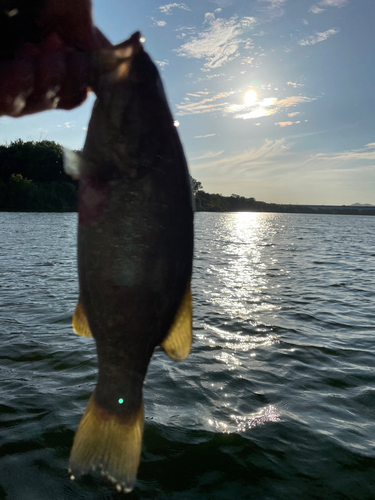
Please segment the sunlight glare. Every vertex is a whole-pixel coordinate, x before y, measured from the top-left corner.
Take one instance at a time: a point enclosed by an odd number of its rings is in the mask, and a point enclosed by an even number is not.
[[[246,105],[250,106],[254,105],[257,100],[257,96],[255,91],[253,90],[249,90],[245,95],[245,101]]]

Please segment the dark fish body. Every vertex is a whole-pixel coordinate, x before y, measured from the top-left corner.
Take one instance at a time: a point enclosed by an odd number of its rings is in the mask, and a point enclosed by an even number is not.
[[[155,346],[161,345],[172,358],[178,360],[187,356],[191,342],[191,297],[190,288],[193,248],[193,214],[189,175],[182,147],[170,112],[157,69],[143,49],[137,33],[110,54],[102,54],[97,62],[98,71],[93,84],[97,96],[82,156],[75,167],[66,167],[79,181],[78,261],[80,298],[73,320],[73,325],[77,333],[94,337],[97,347],[99,375],[97,385],[76,434],[71,455],[70,470],[74,477],[97,467],[114,482],[119,490],[130,491],[133,487],[140,458],[143,423],[142,386]]]

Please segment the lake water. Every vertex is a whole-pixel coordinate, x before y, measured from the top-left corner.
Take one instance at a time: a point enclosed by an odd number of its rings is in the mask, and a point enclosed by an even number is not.
[[[197,213],[196,218],[196,243],[193,284],[194,304],[194,343],[189,359],[176,365],[158,349],[150,366],[144,392],[146,421],[142,459],[136,487],[127,499],[216,500],[375,499],[375,218],[350,216],[239,213],[225,214]],[[68,479],[67,466],[74,433],[96,381],[96,357],[94,341],[76,336],[70,328],[71,318],[77,299],[76,246],[76,214],[27,213],[0,213],[0,381],[0,499],[17,500],[124,499],[100,477],[87,476],[74,483]]]

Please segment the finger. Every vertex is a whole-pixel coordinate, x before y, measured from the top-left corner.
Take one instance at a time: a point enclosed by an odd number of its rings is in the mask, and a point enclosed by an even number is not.
[[[95,49],[108,48],[112,47],[111,43],[103,33],[96,27],[94,27],[94,35],[95,43],[94,41],[95,47]]]
[[[33,92],[28,97],[22,114],[28,114],[49,109],[57,108],[59,98],[59,93],[67,76],[66,73],[65,54],[61,53],[57,54],[48,53],[39,55],[35,64],[36,68]]]
[[[34,76],[35,72],[33,64],[35,62],[31,59],[27,61],[25,60],[0,62],[0,115],[18,116],[22,115],[28,98],[32,93],[34,89],[35,80]]]
[[[82,50],[91,50],[95,49],[95,45],[94,26],[92,20],[92,7],[91,0],[48,0],[41,12],[38,23],[42,27],[49,33],[54,32],[58,33],[61,38],[68,44]]]
[[[89,70],[89,58],[86,54],[74,52],[66,54],[66,60],[65,58],[66,66],[66,78],[65,78],[61,89],[59,93],[59,100],[57,106],[58,109],[63,109],[68,110],[76,107],[83,103],[87,96],[88,92]]]

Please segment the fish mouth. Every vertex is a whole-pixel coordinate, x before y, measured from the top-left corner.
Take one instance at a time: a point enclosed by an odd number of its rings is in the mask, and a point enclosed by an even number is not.
[[[105,75],[113,82],[118,82],[129,79],[129,72],[132,65],[132,60],[144,51],[142,43],[143,38],[140,31],[135,31],[130,38],[123,42],[110,48],[101,49],[93,55],[91,63],[92,68],[90,86],[96,94],[97,83],[99,78]]]

